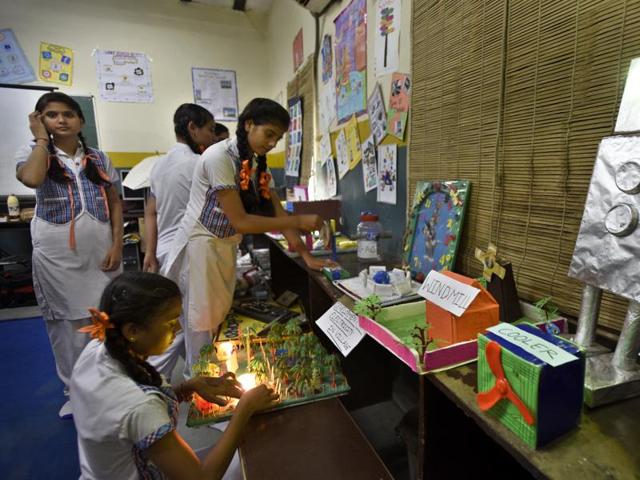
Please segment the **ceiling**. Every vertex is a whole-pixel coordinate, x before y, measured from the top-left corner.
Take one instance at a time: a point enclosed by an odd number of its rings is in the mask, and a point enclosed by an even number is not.
[[[262,13],[266,13],[270,10],[274,0],[179,0],[187,2],[191,1],[195,3],[205,4],[221,8],[225,8],[243,11],[253,11]]]

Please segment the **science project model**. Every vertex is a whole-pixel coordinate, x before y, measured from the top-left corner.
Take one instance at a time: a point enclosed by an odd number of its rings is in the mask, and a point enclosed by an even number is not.
[[[337,356],[328,354],[313,333],[304,333],[295,317],[284,324],[274,324],[266,337],[258,337],[255,331],[251,329],[239,332],[238,339],[212,343],[202,348],[199,362],[193,366],[193,374],[215,376],[228,372],[233,372],[246,390],[261,384],[267,384],[281,396],[279,402],[271,411],[345,394],[351,389],[341,371],[340,361]],[[237,400],[231,398],[226,406],[221,406],[208,402],[194,393],[187,418],[187,426],[193,427],[222,421],[231,417],[237,404]]]

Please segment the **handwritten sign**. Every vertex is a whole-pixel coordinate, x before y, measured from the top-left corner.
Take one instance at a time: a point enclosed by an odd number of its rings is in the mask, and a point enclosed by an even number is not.
[[[358,318],[356,314],[340,303],[336,303],[315,322],[335,345],[345,357],[357,346],[364,336],[366,332],[359,327]]]
[[[553,367],[559,366],[578,359],[575,356],[566,351],[559,346],[513,325],[505,323],[501,323],[486,330],[514,344]]]
[[[422,297],[457,316],[462,316],[468,307],[473,301],[480,291],[479,289],[470,286],[462,283],[434,270],[432,270],[427,276],[417,293]]]

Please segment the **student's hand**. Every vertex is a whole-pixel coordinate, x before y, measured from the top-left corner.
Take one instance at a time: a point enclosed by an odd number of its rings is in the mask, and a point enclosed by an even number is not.
[[[190,381],[194,392],[207,401],[213,403],[223,406],[229,402],[224,397],[229,397],[240,398],[243,394],[242,386],[235,378],[234,374],[225,374],[224,376],[218,377],[211,377],[201,376],[195,377]]]
[[[303,258],[307,267],[313,270],[319,271],[325,267],[335,267],[339,265],[331,259],[315,257],[306,251],[306,254],[302,255]]]
[[[29,126],[34,138],[43,138],[48,139],[49,137],[48,133],[44,125],[42,118],[42,113],[38,111],[35,111],[29,114]]]
[[[122,246],[115,245],[110,248],[102,262],[101,269],[106,272],[115,271],[119,267],[122,257]]]
[[[263,384],[245,392],[241,397],[237,407],[237,409],[245,409],[252,414],[258,411],[263,410],[272,406],[279,400],[279,395],[275,393],[273,389],[269,388]]]
[[[323,227],[324,223],[321,217],[317,215],[313,214],[306,214],[302,215],[297,215],[297,228],[301,230],[310,232],[311,231],[319,230]]]
[[[143,272],[157,273],[159,269],[159,264],[156,256],[150,253],[146,253],[143,262]]]

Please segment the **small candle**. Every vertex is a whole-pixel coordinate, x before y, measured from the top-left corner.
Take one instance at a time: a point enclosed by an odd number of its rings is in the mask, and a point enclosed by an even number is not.
[[[253,388],[257,385],[256,381],[256,377],[254,373],[246,373],[237,377],[237,380],[242,386],[245,391]]]

